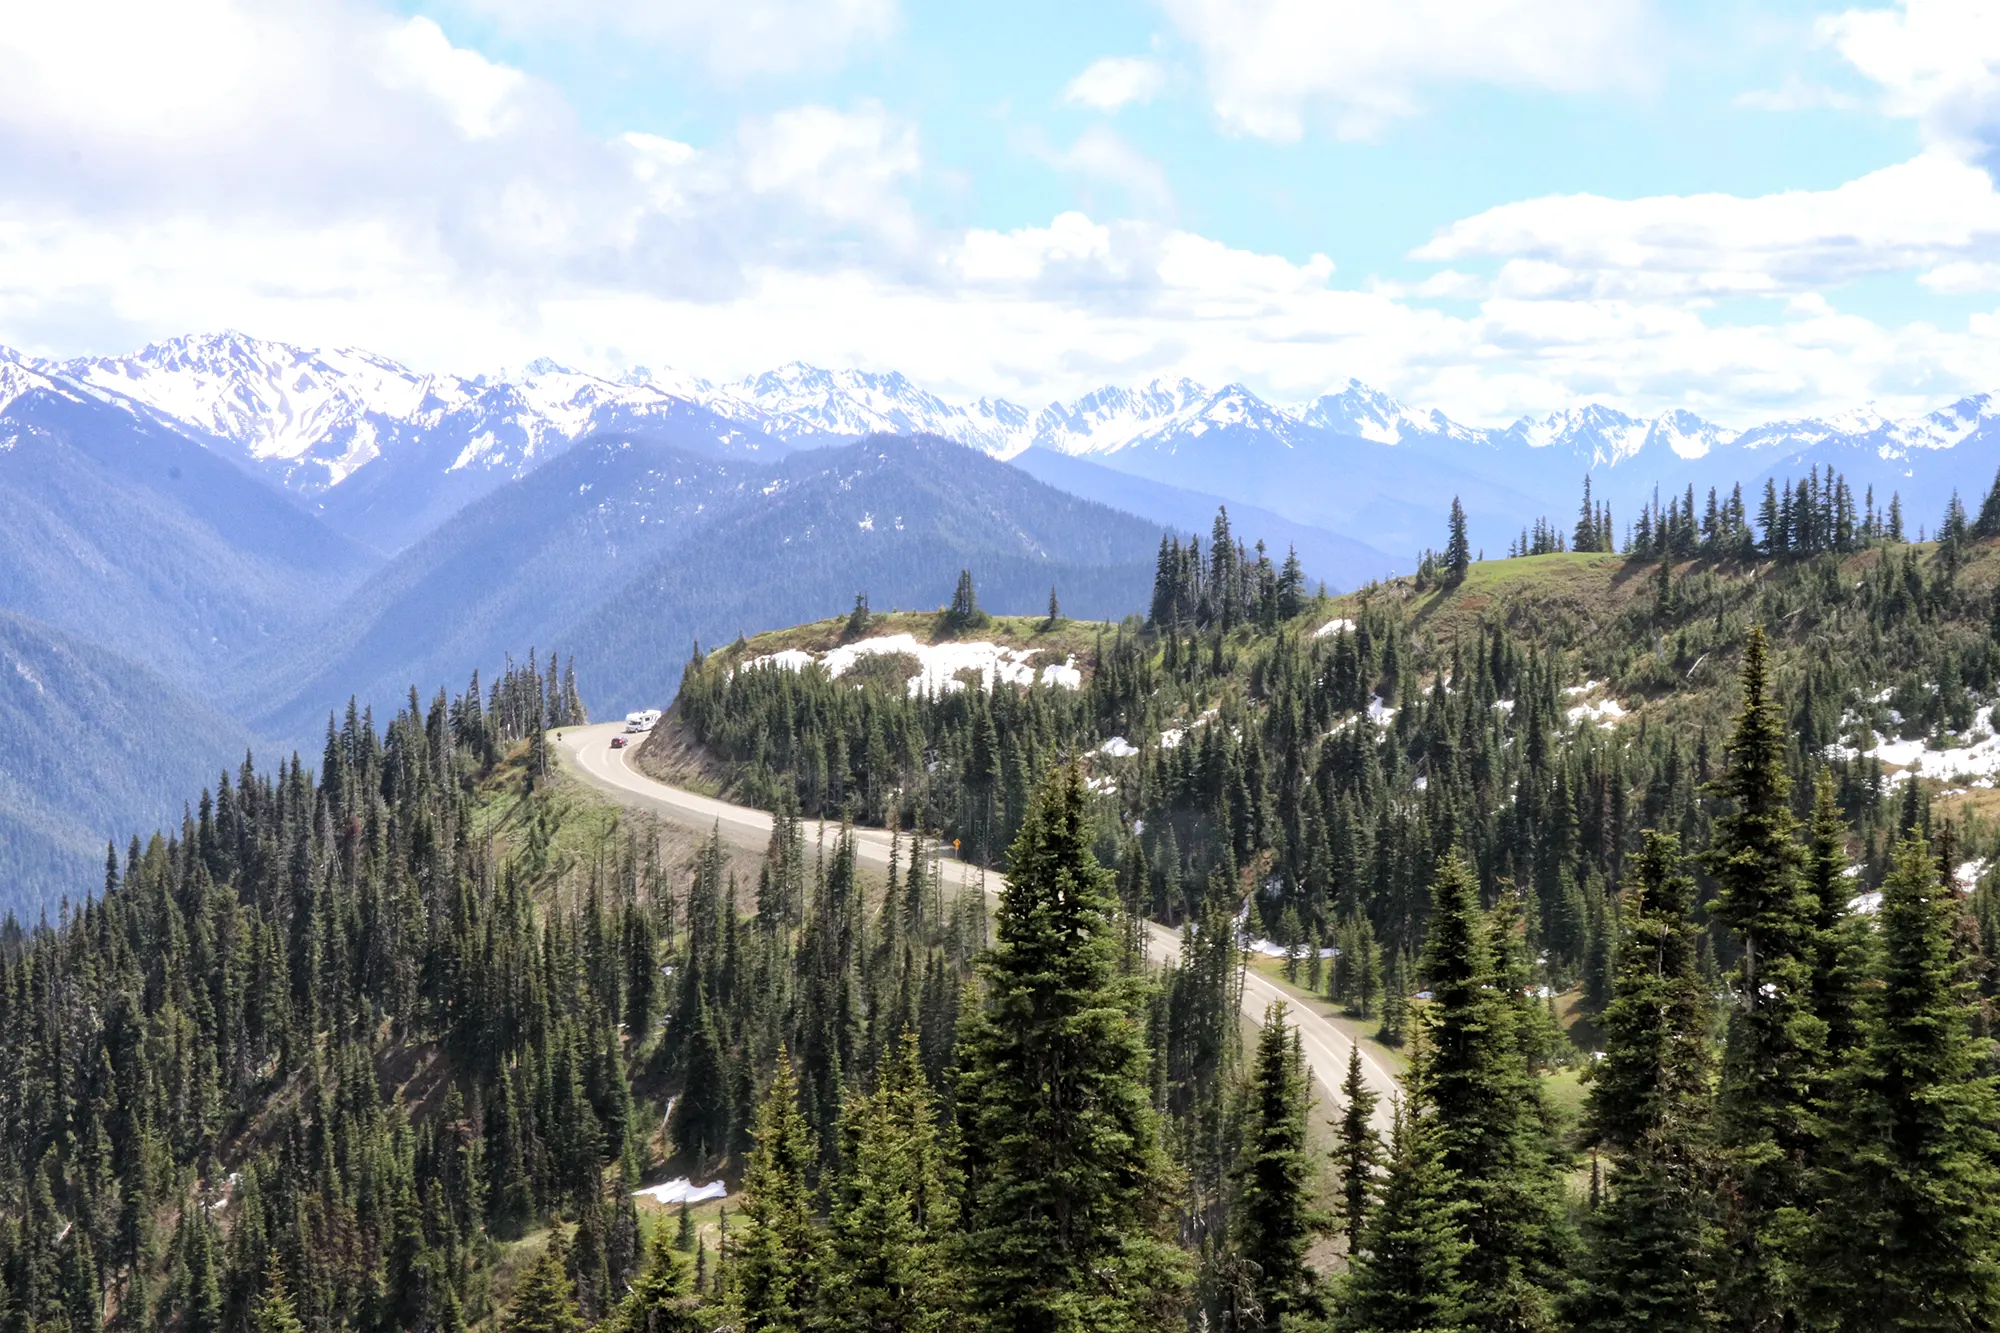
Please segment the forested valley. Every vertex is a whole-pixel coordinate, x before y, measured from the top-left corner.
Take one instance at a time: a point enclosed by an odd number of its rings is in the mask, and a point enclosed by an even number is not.
[[[0,1330],[1128,1330],[1980,1329],[2000,1321],[2000,1128],[1991,1014],[2000,983],[1999,835],[1988,753],[2000,664],[2000,487],[1975,518],[1954,501],[1931,542],[1907,542],[1901,513],[1818,473],[1771,491],[1753,521],[1739,495],[1648,506],[1624,541],[1587,492],[1572,534],[1542,523],[1505,559],[1476,559],[1458,506],[1417,575],[1332,598],[1218,517],[1206,541],[1163,538],[1149,607],[1118,624],[987,617],[969,571],[941,613],[848,616],[692,655],[675,708],[637,760],[775,813],[761,856],[606,809],[564,774],[548,734],[588,722],[577,670],[534,655],[490,686],[330,722],[321,759],[227,773],[176,828],[116,850],[58,921],[8,930],[0,954]],[[910,689],[912,662],[887,653],[839,675],[806,656],[895,631],[949,644],[1002,635],[1039,654],[1025,682]],[[1238,1000],[1256,968],[1355,1036],[1346,1084],[1315,1087],[1283,1003],[1246,1032]],[[639,1188],[665,1176],[726,1182],[726,1200],[656,1207]],[[853,826],[895,830],[886,877],[858,865]],[[1006,869],[998,904],[957,889],[959,859]],[[1363,1048],[1399,1071],[1398,1096],[1380,1103],[1362,1079]],[[1172,966],[1146,965],[1145,922],[1180,930]]]

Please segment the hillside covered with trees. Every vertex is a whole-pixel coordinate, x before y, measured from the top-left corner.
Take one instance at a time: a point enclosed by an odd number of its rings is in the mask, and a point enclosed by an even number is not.
[[[1590,506],[1587,549],[1482,561],[1456,539],[1422,576],[1330,599],[1218,522],[1208,543],[1162,543],[1149,608],[1116,625],[986,615],[969,572],[942,613],[845,616],[694,656],[675,713],[644,749],[777,813],[761,857],[652,827],[593,802],[561,774],[546,733],[587,719],[576,672],[534,656],[489,688],[330,721],[318,767],[244,764],[199,798],[179,827],[114,850],[82,906],[0,940],[0,1329],[830,1330],[1983,1328],[2000,1316],[2000,1117],[1989,1009],[2000,982],[1990,770],[2000,552],[1964,514],[1914,546],[1815,476],[1780,548],[1732,502],[1710,548],[1690,500],[1664,505],[1624,554],[1598,549],[1611,517]],[[1250,1035],[1236,1019],[1245,966],[1282,975],[1299,1005],[1333,1005],[1405,1063],[1385,1134],[1360,1073],[1317,1098],[1282,1004]],[[998,906],[951,891],[951,845],[1009,872]],[[673,1176],[726,1182],[727,1204],[655,1208],[640,1186]],[[887,876],[863,874],[843,819],[899,831]],[[1179,925],[1180,957],[1164,972],[1144,966],[1139,922]]]

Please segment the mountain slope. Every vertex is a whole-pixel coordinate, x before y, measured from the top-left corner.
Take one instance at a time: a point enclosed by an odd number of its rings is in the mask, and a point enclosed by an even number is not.
[[[708,459],[643,438],[603,437],[587,441],[472,505],[375,575],[315,633],[258,663],[268,702],[255,716],[272,735],[311,736],[328,710],[348,696],[393,697],[410,682],[454,682],[474,664],[496,665],[502,653],[531,643],[586,660],[605,706],[620,710],[670,698],[694,637],[711,641],[844,610],[862,590],[879,606],[943,604],[960,567],[971,568],[994,609],[1040,610],[1053,583],[1076,614],[1120,615],[1144,606],[1161,528],[1065,494],[972,450],[937,440],[884,437],[773,461]]]
[[[233,465],[176,432],[37,376],[22,382],[0,412],[0,607],[35,617],[186,682],[226,676],[239,658],[301,627],[355,583],[370,564],[366,554]]]
[[[787,460],[769,499],[686,541],[570,628],[562,641],[601,673],[609,662],[624,668],[606,673],[606,699],[619,709],[663,703],[674,694],[693,640],[712,646],[735,637],[844,611],[862,591],[877,610],[941,607],[949,602],[959,569],[972,571],[982,607],[999,613],[1044,613],[1052,585],[1067,615],[1110,620],[1145,608],[1162,526],[1066,494],[969,449],[935,439],[876,437],[842,449],[806,452]]]
[[[2000,440],[2000,408],[1982,394],[1916,417],[1894,421],[1865,406],[1826,418],[1771,421],[1735,430],[1677,408],[1644,418],[1588,401],[1497,427],[1470,427],[1435,409],[1417,410],[1352,379],[1302,404],[1270,403],[1238,383],[1212,387],[1184,377],[1102,388],[1037,409],[995,398],[953,403],[896,373],[789,364],[726,384],[641,368],[610,379],[539,360],[517,372],[485,375],[422,374],[365,351],[303,349],[231,333],[171,339],[127,356],[40,363],[41,371],[191,434],[314,504],[337,529],[382,552],[405,548],[462,506],[593,434],[643,432],[690,452],[755,457],[845,442],[870,433],[935,434],[1008,459],[1032,448],[1089,459],[1161,483],[1271,509],[1412,560],[1419,547],[1436,544],[1437,513],[1458,493],[1472,516],[1474,542],[1496,551],[1539,517],[1565,518],[1589,473],[1598,500],[1629,516],[1653,491],[1757,481],[1767,472],[1834,462],[1861,486],[1904,490],[1912,512],[1938,510],[1953,489],[1982,488]],[[1100,498],[1139,509],[1141,488]]]
[[[246,729],[151,670],[25,617],[0,611],[0,910],[31,913],[65,893],[76,899],[100,882],[107,840],[121,848],[136,831],[176,825],[186,802],[241,762],[253,739]]]
[[[566,449],[577,439],[607,431],[646,431],[693,450],[730,455],[784,450],[743,420],[756,416],[698,379],[614,382],[539,360],[515,376],[422,375],[381,356],[351,349],[316,350],[226,333],[173,338],[122,358],[79,358],[42,368],[68,382],[133,402],[164,416],[282,489],[309,498],[334,528],[373,548],[391,553],[415,541],[463,505]],[[704,405],[711,400],[731,408],[726,418]]]
[[[1260,506],[1225,501],[1222,497],[1125,474],[1091,460],[1035,446],[1008,461],[1039,480],[1074,495],[1143,516],[1164,526],[1205,536],[1219,507],[1227,504],[1233,524],[1249,540],[1264,540],[1274,561],[1282,562],[1287,548],[1295,548],[1309,580],[1323,581],[1337,589],[1349,589],[1383,576],[1405,561],[1329,529],[1298,522]]]
[[[283,735],[308,734],[331,708],[353,693],[372,698],[392,697],[411,681],[463,685],[462,676],[477,664],[496,665],[502,653],[532,644],[550,646],[570,621],[649,568],[653,558],[706,529],[746,492],[753,495],[768,475],[768,465],[704,458],[648,440],[605,437],[578,446],[472,503],[383,568],[315,629],[257,662],[254,715]]]

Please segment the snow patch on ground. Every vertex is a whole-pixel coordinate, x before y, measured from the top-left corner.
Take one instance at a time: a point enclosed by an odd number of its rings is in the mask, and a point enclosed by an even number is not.
[[[1355,628],[1355,623],[1352,619],[1344,618],[1336,618],[1319,627],[1314,633],[1313,638],[1320,639],[1344,632],[1352,632]]]
[[[1133,756],[1139,753],[1138,748],[1132,745],[1123,736],[1113,736],[1097,747],[1097,752],[1112,758],[1124,758]]]
[[[1836,744],[1828,747],[1828,756],[1852,759],[1868,754],[1886,767],[1902,769],[1921,777],[1943,780],[1962,778],[1980,779],[1971,785],[1992,786],[1996,776],[2000,776],[2000,735],[1995,734],[1994,707],[1989,705],[1978,709],[1968,735],[1970,744],[1946,749],[1932,749],[1926,739],[1892,740],[1871,730],[1870,745],[1864,749]]]
[[[1242,947],[1247,951],[1262,956],[1282,959],[1292,955],[1303,959],[1310,958],[1312,951],[1309,946],[1299,945],[1295,951],[1288,951],[1282,944],[1266,939],[1244,939]],[[1338,949],[1331,947],[1322,947],[1319,951],[1320,957],[1324,959],[1338,957]]]
[[[650,1198],[660,1204],[696,1203],[726,1197],[727,1191],[724,1182],[716,1181],[695,1186],[689,1178],[681,1177],[635,1191],[634,1198]]]
[[[1607,696],[1601,698],[1597,697],[1605,688],[1606,682],[1592,679],[1577,686],[1565,687],[1564,694],[1579,702],[1566,710],[1567,721],[1572,725],[1587,721],[1596,724],[1601,730],[1610,730],[1628,714],[1626,708],[1616,700]]]
[[[1566,715],[1569,721],[1574,724],[1586,719],[1597,723],[1601,729],[1610,729],[1628,712],[1616,699],[1605,699],[1600,701],[1578,705],[1567,710]]]
[[[907,655],[919,661],[919,671],[908,680],[909,695],[951,692],[965,688],[958,676],[962,671],[978,671],[984,690],[991,691],[997,680],[1025,686],[1035,683],[1075,690],[1082,686],[1081,672],[1072,655],[1063,663],[1036,668],[1032,663],[1040,650],[1010,648],[984,641],[924,644],[908,633],[865,640],[835,648],[819,656],[804,650],[790,649],[753,659],[746,667],[774,666],[797,671],[816,661],[835,679],[866,657],[881,655]]]
[[[1081,672],[1075,663],[1075,659],[1072,654],[1061,664],[1052,664],[1042,667],[1040,677],[1041,683],[1047,686],[1057,686],[1072,690],[1080,690],[1082,682]]]

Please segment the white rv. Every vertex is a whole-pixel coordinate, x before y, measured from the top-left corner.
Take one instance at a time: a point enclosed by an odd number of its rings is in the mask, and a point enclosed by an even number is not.
[[[649,732],[661,718],[662,714],[660,710],[650,709],[627,714],[625,732],[630,733],[638,733]]]

